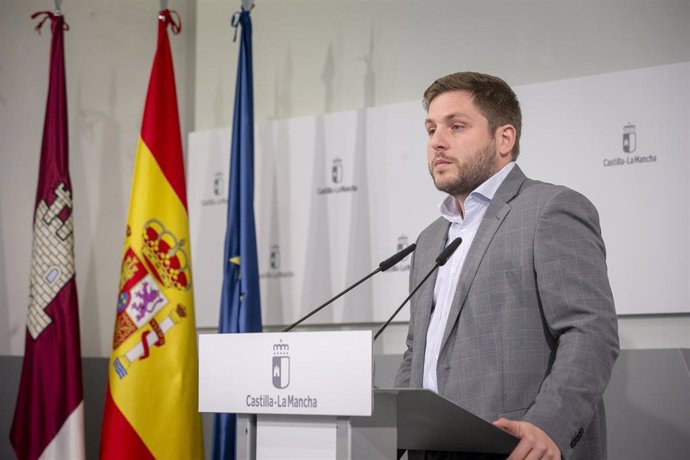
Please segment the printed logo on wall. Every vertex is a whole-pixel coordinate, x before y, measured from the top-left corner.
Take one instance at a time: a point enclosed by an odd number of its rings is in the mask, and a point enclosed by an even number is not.
[[[221,196],[223,193],[225,189],[224,185],[224,181],[222,172],[218,171],[214,176],[213,187],[213,191],[215,196]]]
[[[635,124],[629,122],[623,126],[622,141],[622,148],[623,152],[630,155],[625,157],[615,156],[617,157],[605,158],[603,160],[603,167],[635,165],[655,163],[657,160],[656,155],[647,153],[643,155],[631,155],[638,150],[637,128]]]
[[[290,381],[290,366],[289,345],[282,342],[282,338],[279,343],[273,345],[272,372],[272,381],[275,388],[281,389],[288,388]]]
[[[275,244],[274,243],[271,247],[270,254],[270,266],[272,270],[278,270],[280,267],[280,250],[279,245]]]
[[[409,254],[405,259],[396,265],[387,270],[387,272],[409,271],[410,267]],[[398,252],[409,246],[409,239],[406,235],[402,234],[397,238],[396,251]]]
[[[636,136],[636,129],[635,125],[631,124],[626,124],[623,129],[623,151],[626,153],[631,153],[635,151],[637,147]]]
[[[225,175],[222,171],[217,171],[213,176],[211,181],[206,185],[205,190],[206,198],[202,199],[201,204],[203,207],[208,206],[227,205],[227,191]]]
[[[357,185],[342,185],[345,178],[345,169],[343,160],[340,158],[334,158],[329,170],[329,174],[332,185],[317,188],[317,195],[324,195],[336,193],[353,192],[357,192],[358,188]]]
[[[269,257],[269,264],[270,270],[267,272],[263,272],[259,274],[259,278],[290,278],[294,277],[294,273],[290,270],[282,271],[281,268],[281,252],[279,244],[273,244],[270,246]]]
[[[332,171],[332,179],[333,183],[338,184],[342,182],[343,178],[343,170],[342,161],[340,158],[336,158],[333,160]]]

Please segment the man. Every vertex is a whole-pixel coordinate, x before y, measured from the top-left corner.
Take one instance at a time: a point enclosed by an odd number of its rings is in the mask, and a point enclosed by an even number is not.
[[[420,234],[410,274],[410,286],[417,286],[445,245],[459,236],[464,241],[448,262],[413,296],[407,346],[395,384],[400,387],[425,387],[437,392],[469,411],[512,433],[520,441],[508,459],[606,459],[606,427],[602,397],[619,351],[616,314],[608,277],[597,210],[584,196],[567,188],[528,179],[514,162],[518,156],[522,117],[516,96],[503,79],[465,71],[437,79],[424,93],[429,171],[437,188],[449,194],[440,206],[441,216]],[[410,452],[409,458],[475,458],[470,456]]]

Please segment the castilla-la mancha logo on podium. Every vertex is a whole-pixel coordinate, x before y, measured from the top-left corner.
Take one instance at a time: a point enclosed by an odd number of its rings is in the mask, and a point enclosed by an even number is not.
[[[282,389],[286,388],[290,382],[290,368],[289,345],[283,343],[281,338],[280,342],[273,345],[272,376],[273,385],[275,388]]]

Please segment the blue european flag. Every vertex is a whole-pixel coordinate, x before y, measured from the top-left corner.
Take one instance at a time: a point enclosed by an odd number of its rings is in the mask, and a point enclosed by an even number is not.
[[[224,256],[224,273],[219,328],[220,333],[260,332],[262,328],[254,212],[253,204],[254,190],[254,132],[251,24],[250,12],[244,9],[232,17],[232,27],[241,26],[239,58],[236,85],[231,152],[228,211]],[[216,414],[214,426],[213,459],[220,460],[235,459],[236,447],[236,414]]]

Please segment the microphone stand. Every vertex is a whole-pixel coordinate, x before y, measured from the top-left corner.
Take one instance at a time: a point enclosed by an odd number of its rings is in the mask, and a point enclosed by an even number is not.
[[[287,332],[291,330],[298,325],[333,302],[371,277],[382,270],[380,267],[340,293],[334,297],[313,310],[305,316],[301,318],[284,329],[280,332]]]
[[[281,331],[282,332],[288,332],[301,323],[333,302],[368,279],[379,272],[387,270],[398,263],[410,254],[416,249],[416,244],[412,244],[380,263],[378,268],[357,282],[313,310],[305,316],[299,319]]]
[[[435,270],[446,263],[462,242],[462,238],[457,237],[450,243],[444,249],[435,260],[435,264],[431,269],[407,297],[393,314],[377,331],[374,336],[373,341],[375,341],[378,337],[386,328],[403,307],[424,283]]]
[[[423,285],[426,280],[440,265],[435,265],[427,274],[423,279],[415,288],[405,299],[402,303],[393,314],[377,331],[374,336],[373,341],[375,341],[382,332],[386,329],[389,324],[394,318],[400,312],[403,307],[419,289]]]

